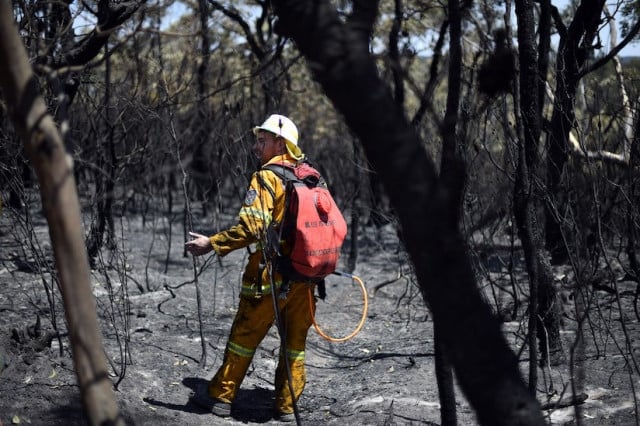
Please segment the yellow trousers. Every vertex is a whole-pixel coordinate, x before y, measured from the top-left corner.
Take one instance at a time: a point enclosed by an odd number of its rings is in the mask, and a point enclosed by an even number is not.
[[[272,294],[267,294],[260,298],[241,296],[239,306],[230,333],[222,365],[209,383],[208,391],[211,396],[225,402],[230,403],[234,400],[257,348],[275,321]],[[293,400],[290,393],[288,376],[283,356],[286,352],[291,373],[292,385],[296,402],[302,393],[306,382],[304,361],[306,340],[309,328],[312,324],[312,311],[315,312],[315,298],[309,296],[312,284],[292,282],[286,299],[276,297],[286,344],[285,350],[281,347],[275,379],[275,392],[276,398],[275,409],[282,413],[293,413]]]

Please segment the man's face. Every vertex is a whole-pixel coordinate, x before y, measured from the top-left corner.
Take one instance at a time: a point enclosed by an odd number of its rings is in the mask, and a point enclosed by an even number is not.
[[[284,140],[269,132],[263,131],[259,131],[253,146],[253,151],[257,158],[264,164],[275,156],[283,153],[283,148]]]

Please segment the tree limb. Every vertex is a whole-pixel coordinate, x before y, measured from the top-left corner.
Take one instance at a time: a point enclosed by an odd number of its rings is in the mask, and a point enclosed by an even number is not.
[[[228,9],[215,0],[209,0],[209,2],[215,10],[219,11],[236,23],[240,26],[251,49],[260,62],[265,58],[266,54],[265,50],[259,45],[248,24],[237,11]]]
[[[631,143],[623,142],[624,150],[623,154],[602,150],[595,151],[591,150],[588,150],[584,144],[579,140],[574,131],[570,131],[568,135],[568,140],[569,152],[573,157],[596,160],[602,161],[623,166],[627,166],[629,163],[629,155],[631,148]],[[547,82],[546,84],[546,94],[553,104],[555,95]]]
[[[610,50],[608,54],[602,57],[589,66],[584,68],[580,73],[579,76],[581,78],[603,66],[615,57],[617,56],[620,51],[632,41],[640,32],[640,18],[631,29],[625,38],[618,44]],[[615,27],[615,23],[609,24]]]
[[[71,49],[61,57],[52,61],[51,67],[55,69],[65,67],[71,67],[80,65],[84,65],[97,56],[107,42],[111,33],[115,31],[135,13],[137,12],[145,0],[133,1],[115,2],[111,0],[99,0],[96,14],[98,21],[95,29],[90,32]]]
[[[98,328],[94,299],[91,289],[87,254],[82,233],[82,224],[71,159],[65,151],[62,140],[42,98],[38,92],[38,85],[28,61],[27,53],[20,39],[14,23],[10,2],[0,1],[0,83],[3,95],[11,109],[12,118],[24,141],[25,147],[38,175],[43,206],[47,220],[61,286],[76,372],[84,409],[91,424],[96,425],[113,424],[124,425],[118,411],[108,374],[105,356]]]

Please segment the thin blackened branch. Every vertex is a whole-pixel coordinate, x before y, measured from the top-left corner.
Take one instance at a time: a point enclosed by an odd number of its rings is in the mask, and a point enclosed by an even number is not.
[[[96,14],[98,21],[95,29],[87,34],[76,46],[70,49],[68,53],[64,55],[59,59],[53,61],[51,65],[52,69],[85,65],[99,54],[107,42],[110,35],[139,10],[145,0],[126,2],[116,2],[105,0],[98,2],[98,10]]]
[[[549,56],[551,36],[551,5],[550,0],[540,0],[539,36],[538,55],[538,73],[539,77],[538,92],[538,113],[541,117],[544,104],[544,98],[547,78],[549,65]]]
[[[266,55],[264,48],[259,45],[249,25],[237,11],[228,9],[215,0],[209,0],[209,2],[215,10],[219,11],[240,26],[252,51],[258,60],[262,61]]]
[[[431,102],[433,93],[437,84],[439,75],[439,67],[442,56],[442,51],[448,30],[449,25],[449,21],[445,20],[440,28],[438,40],[435,45],[429,70],[429,79],[427,83],[420,99],[420,104],[411,121],[412,126],[417,126],[421,121],[428,110],[433,110]]]
[[[399,36],[402,25],[402,0],[394,0],[395,8],[393,23],[389,33],[389,54],[388,54],[394,85],[394,97],[397,104],[401,107],[404,105],[404,82],[402,68],[400,62],[400,56],[398,44],[399,42]]]
[[[563,21],[559,11],[557,7],[552,5],[550,11],[552,17],[556,28],[561,39],[567,37],[567,28]]]
[[[598,69],[608,63],[627,45],[640,33],[640,18],[635,24],[627,35],[619,44],[612,48],[608,54],[602,57],[589,66],[584,68],[579,75],[579,79],[590,73]]]

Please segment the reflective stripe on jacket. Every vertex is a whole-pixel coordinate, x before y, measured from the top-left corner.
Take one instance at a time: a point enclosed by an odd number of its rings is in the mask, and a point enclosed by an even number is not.
[[[260,170],[253,173],[249,187],[238,216],[238,223],[230,228],[213,235],[210,239],[213,247],[219,256],[224,256],[234,250],[246,247],[254,243],[258,243],[256,251],[250,254],[242,279],[241,295],[258,297],[271,293],[271,279],[269,272],[264,263],[264,257],[262,248],[266,235],[267,228],[273,220],[281,222],[284,214],[285,192],[284,184],[276,174],[268,170]],[[284,162],[295,164],[295,160],[287,153],[273,158],[265,164]],[[282,280],[279,274],[274,274],[273,278],[277,289],[280,285]]]

